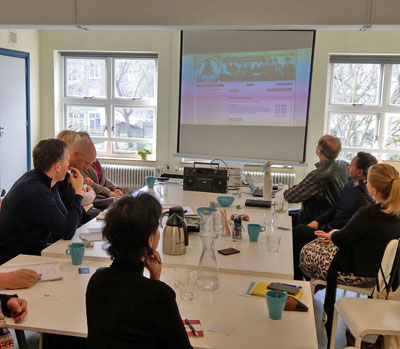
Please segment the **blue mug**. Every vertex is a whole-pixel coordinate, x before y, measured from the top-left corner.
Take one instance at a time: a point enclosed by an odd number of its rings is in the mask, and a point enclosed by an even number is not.
[[[248,228],[249,240],[252,242],[257,242],[260,232],[264,232],[266,229],[266,227],[258,224],[248,224]]]
[[[282,316],[283,311],[285,307],[287,296],[287,292],[283,291],[281,291],[271,290],[266,293],[266,300],[268,308],[269,314],[269,318],[275,320],[280,320]]]
[[[152,176],[148,176],[145,178],[148,189],[153,189],[154,187],[155,182],[156,178]]]
[[[70,247],[65,251],[66,254],[71,256],[73,266],[74,265],[81,265],[82,263],[85,250],[85,244],[81,243],[72,243],[68,246]]]

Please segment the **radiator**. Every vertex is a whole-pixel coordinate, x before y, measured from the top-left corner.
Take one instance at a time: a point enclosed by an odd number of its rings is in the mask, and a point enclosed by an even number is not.
[[[157,171],[157,167],[145,166],[117,165],[111,164],[103,164],[102,166],[105,172],[105,176],[119,186],[125,189],[137,189],[145,186],[145,176],[156,176]]]
[[[288,185],[289,188],[293,186],[295,183],[296,176],[295,173],[281,172],[271,172],[272,180],[273,184],[281,184]],[[245,175],[250,174],[253,178],[255,182],[263,182],[264,172],[260,171],[244,171],[244,177]]]

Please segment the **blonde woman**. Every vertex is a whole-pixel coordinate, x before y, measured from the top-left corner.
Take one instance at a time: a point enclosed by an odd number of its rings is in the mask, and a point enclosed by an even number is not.
[[[57,139],[64,141],[67,144],[68,148],[69,149],[75,141],[76,141],[82,138],[80,136],[77,132],[70,130],[63,130],[57,135]]]
[[[372,166],[368,172],[367,187],[370,194],[375,200],[375,204],[360,210],[342,229],[329,232],[316,231],[314,235],[321,237],[303,247],[301,254],[300,266],[305,275],[313,278],[326,280],[328,270],[335,255],[336,268],[339,273],[337,282],[345,284],[360,285],[375,281],[386,246],[392,239],[400,238],[400,183],[399,174],[396,169],[387,164],[378,164]]]
[[[93,189],[90,185],[90,182],[84,179],[84,189],[83,194],[82,205],[85,209],[86,211],[91,208],[93,202],[96,196],[96,194]],[[76,141],[81,139],[80,135],[76,131],[68,130],[63,130],[57,135],[57,139],[64,141],[67,145],[68,146],[68,150],[70,151],[72,146]]]
[[[387,164],[372,165],[368,173],[367,184],[368,191],[375,200],[375,204],[362,209],[354,215],[351,219],[342,229],[330,232],[316,231],[315,233],[319,238],[308,244],[301,251],[300,267],[304,274],[312,278],[323,279],[327,281],[324,305],[324,309],[327,315],[326,327],[329,347],[330,342],[337,282],[348,285],[364,285],[375,282],[384,252],[387,245],[392,239],[400,238],[400,184],[399,173],[391,166]]]

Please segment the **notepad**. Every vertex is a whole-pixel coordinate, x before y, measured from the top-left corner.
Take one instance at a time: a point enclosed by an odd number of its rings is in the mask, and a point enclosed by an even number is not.
[[[49,263],[38,263],[24,264],[12,265],[2,266],[0,269],[0,273],[13,272],[22,269],[27,269],[32,270],[41,275],[41,281],[62,280],[62,274],[61,267],[60,263],[56,262],[51,262]]]
[[[268,288],[269,283],[261,282],[257,282],[253,289],[251,290],[250,294],[254,296],[264,297],[266,296],[266,292],[270,291]],[[301,287],[299,291],[296,295],[293,295],[291,296],[297,299],[300,299],[302,295],[303,290]]]
[[[204,333],[199,320],[189,320],[192,325],[198,334],[198,337],[203,337],[204,335]],[[183,319],[183,323],[187,332],[187,335],[190,337],[196,337],[195,335],[190,328],[185,322]]]
[[[94,232],[90,233],[83,233],[78,236],[83,240],[90,242],[101,241],[103,240],[102,233],[103,232]]]

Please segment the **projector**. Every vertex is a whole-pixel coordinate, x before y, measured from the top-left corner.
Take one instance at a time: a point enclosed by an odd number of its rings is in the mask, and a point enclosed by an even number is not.
[[[227,193],[228,189],[228,173],[227,169],[212,168],[192,167],[184,167],[183,184],[183,190],[194,191],[206,192],[221,193]]]

